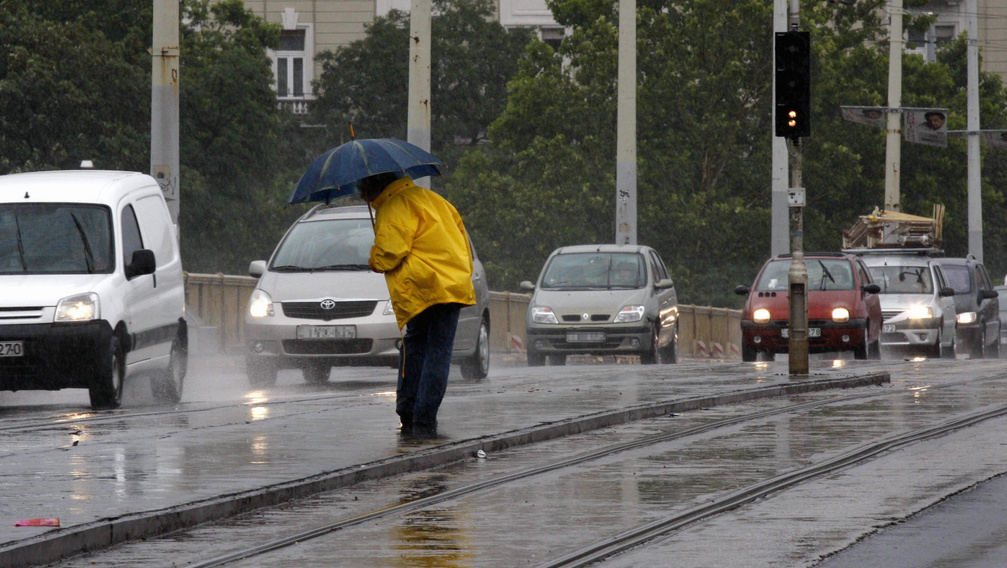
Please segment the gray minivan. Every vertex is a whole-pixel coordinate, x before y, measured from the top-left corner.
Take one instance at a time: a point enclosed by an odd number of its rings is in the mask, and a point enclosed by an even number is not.
[[[568,355],[639,355],[644,364],[678,362],[678,316],[677,293],[665,265],[656,251],[645,245],[606,245],[561,246],[549,255],[536,284],[526,280],[519,286],[533,292],[526,318],[528,366],[542,366],[548,360],[551,365],[563,365]]]

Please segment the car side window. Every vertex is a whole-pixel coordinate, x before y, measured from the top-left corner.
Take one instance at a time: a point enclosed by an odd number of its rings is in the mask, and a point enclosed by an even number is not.
[[[977,267],[977,272],[979,276],[979,288],[985,290],[989,290],[993,288],[991,281],[985,268],[983,265],[979,264]]]
[[[936,276],[937,286],[938,291],[948,286],[947,282],[944,276],[942,269],[938,266],[934,266],[934,271]]]
[[[653,265],[654,279],[656,282],[662,279],[671,279],[664,264],[658,254],[654,251],[649,251],[651,259],[651,264]]]
[[[121,217],[123,248],[123,263],[125,267],[132,262],[133,253],[138,250],[143,249],[143,243],[136,215],[131,205],[128,205],[123,209]]]
[[[866,284],[874,283],[869,271],[863,263],[864,262],[857,260],[857,269],[859,274],[859,278],[862,286]]]

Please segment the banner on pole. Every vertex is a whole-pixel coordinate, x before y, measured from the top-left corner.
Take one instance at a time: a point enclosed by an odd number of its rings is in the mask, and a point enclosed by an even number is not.
[[[882,128],[886,128],[886,121],[887,107],[851,106],[841,106],[842,114],[844,119],[853,122]]]
[[[903,122],[904,139],[908,142],[941,147],[947,147],[947,109],[903,109],[904,124]]]
[[[1007,130],[983,130],[981,133],[984,141],[989,147],[1000,149],[1007,149]]]

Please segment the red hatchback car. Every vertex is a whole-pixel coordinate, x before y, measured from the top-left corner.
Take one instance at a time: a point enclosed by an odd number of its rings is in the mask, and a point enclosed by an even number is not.
[[[859,257],[840,253],[806,253],[804,257],[808,276],[808,340],[810,353],[852,351],[856,359],[881,358],[879,341],[882,325],[882,316],[878,294],[880,287],[873,282],[867,269]],[[742,336],[742,355],[744,361],[756,361],[762,353],[768,361],[776,354],[789,352],[789,290],[788,276],[792,258],[788,253],[771,259],[762,267],[752,288],[742,285],[734,289],[737,294],[747,296],[741,320]]]

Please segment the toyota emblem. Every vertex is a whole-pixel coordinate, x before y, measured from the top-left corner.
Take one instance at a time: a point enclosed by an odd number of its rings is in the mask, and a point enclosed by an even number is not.
[[[320,302],[321,309],[326,310],[330,310],[336,307],[336,302],[331,299],[325,299]]]

